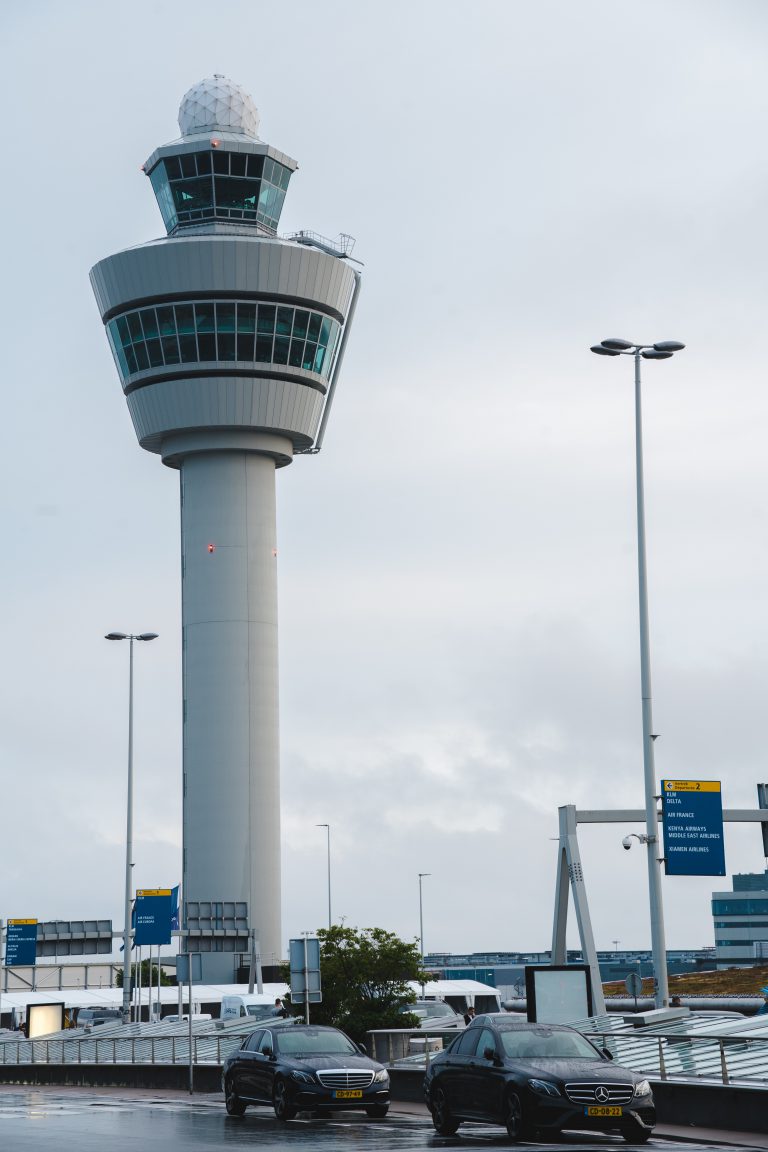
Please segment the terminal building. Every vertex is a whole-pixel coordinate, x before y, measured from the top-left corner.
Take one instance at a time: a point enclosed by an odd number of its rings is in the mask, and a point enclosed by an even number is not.
[[[494,951],[468,954],[434,953],[425,956],[425,967],[445,980],[474,979],[496,987],[503,999],[523,995],[525,987],[525,968],[529,965],[551,965],[551,952],[514,952]],[[601,980],[605,982],[624,980],[631,972],[647,978],[653,976],[653,958],[651,950],[616,950],[597,951]],[[705,947],[698,949],[667,950],[667,967],[670,974],[711,970],[716,967],[715,948]],[[581,965],[584,961],[581,950],[568,950],[565,963]]]
[[[715,937],[715,950],[718,967],[753,964],[768,961],[768,869],[763,873],[736,874],[732,876],[733,891],[712,892],[712,909]]]

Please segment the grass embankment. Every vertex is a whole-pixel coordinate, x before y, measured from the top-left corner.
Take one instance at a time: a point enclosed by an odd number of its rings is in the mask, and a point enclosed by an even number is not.
[[[768,967],[745,967],[714,971],[706,971],[669,976],[669,995],[692,996],[723,995],[741,995],[762,996],[761,988],[768,986]],[[628,996],[623,980],[603,984],[604,995],[609,996]],[[644,977],[642,984],[642,996],[653,996],[653,979]]]

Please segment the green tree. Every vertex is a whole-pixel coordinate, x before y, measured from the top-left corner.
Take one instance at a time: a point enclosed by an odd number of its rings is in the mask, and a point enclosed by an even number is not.
[[[157,987],[157,964],[146,959],[141,962],[140,969],[142,988],[149,987],[151,972],[151,982],[153,987]],[[170,986],[176,984],[176,980],[163,972],[161,967],[160,972],[160,986]],[[131,977],[135,985],[138,981],[139,966],[134,962],[131,966]],[[116,972],[115,982],[116,987],[123,988],[123,969],[121,968]]]
[[[310,1006],[311,1023],[336,1025],[358,1042],[362,1041],[367,1030],[379,1028],[418,1026],[418,1018],[412,1014],[405,1014],[401,1011],[417,999],[408,981],[426,983],[435,979],[434,975],[423,970],[418,942],[407,943],[392,933],[380,928],[359,929],[333,924],[329,929],[319,929],[322,995],[322,1003]]]

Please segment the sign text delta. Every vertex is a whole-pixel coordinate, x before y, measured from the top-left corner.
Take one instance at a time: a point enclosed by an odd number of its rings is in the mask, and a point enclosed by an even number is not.
[[[726,873],[725,867],[721,783],[717,781],[661,780],[664,843],[665,873],[669,875],[709,875],[720,876]]]

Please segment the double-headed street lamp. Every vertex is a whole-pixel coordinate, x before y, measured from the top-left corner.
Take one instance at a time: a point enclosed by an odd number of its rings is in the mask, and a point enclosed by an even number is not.
[[[126,849],[124,908],[124,956],[123,979],[123,1023],[130,1023],[131,987],[131,957],[130,928],[131,914],[133,833],[133,641],[150,641],[156,639],[159,634],[149,632],[140,634],[127,634],[119,632],[111,632],[104,637],[109,640],[129,640],[129,698],[128,721],[128,760]]]
[[[657,1007],[668,1007],[668,987],[659,848],[659,832],[654,757],[654,743],[656,736],[653,731],[650,665],[643,469],[641,387],[641,360],[666,360],[686,346],[679,341],[664,341],[653,344],[640,344],[621,339],[607,339],[592,347],[590,351],[603,356],[629,355],[634,358],[637,529],[640,634],[642,721],[647,857],[653,962],[656,982],[655,1001]]]

